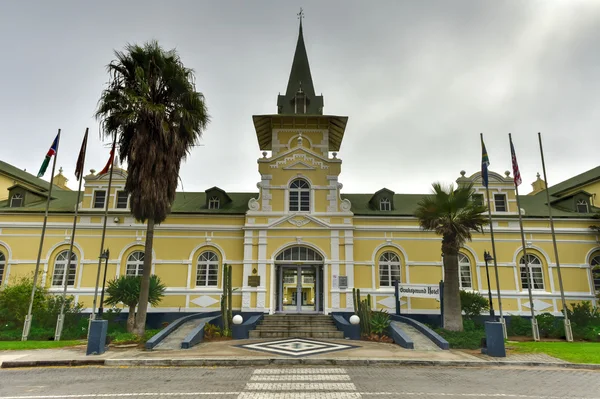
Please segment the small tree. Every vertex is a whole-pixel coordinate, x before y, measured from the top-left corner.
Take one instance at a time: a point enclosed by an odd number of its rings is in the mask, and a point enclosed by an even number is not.
[[[489,301],[479,293],[464,291],[460,291],[461,308],[466,317],[471,318],[481,315],[482,312],[489,309]]]
[[[129,307],[129,312],[127,320],[127,332],[133,332],[135,325],[135,309],[138,304],[142,279],[142,276],[121,276],[109,282],[106,291],[107,296],[105,303],[112,306],[122,303]],[[151,274],[150,278],[148,302],[155,306],[159,304],[164,294],[166,288],[162,283],[159,277]]]

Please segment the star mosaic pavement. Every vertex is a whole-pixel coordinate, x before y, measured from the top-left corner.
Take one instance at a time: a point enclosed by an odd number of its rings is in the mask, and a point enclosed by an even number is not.
[[[246,349],[255,350],[294,357],[299,357],[308,356],[332,352],[356,348],[359,346],[319,341],[310,339],[296,338],[290,338],[251,344],[239,345],[236,346]]]

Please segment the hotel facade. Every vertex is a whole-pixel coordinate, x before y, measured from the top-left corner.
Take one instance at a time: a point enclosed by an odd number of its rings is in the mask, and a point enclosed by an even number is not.
[[[277,114],[252,116],[262,157],[258,159],[258,191],[234,194],[213,186],[204,192],[178,193],[170,215],[155,231],[151,273],[158,275],[168,288],[159,306],[149,308],[150,312],[203,312],[219,310],[223,264],[233,265],[233,309],[249,312],[325,313],[353,311],[352,288],[360,288],[363,295],[371,294],[374,309],[395,310],[393,280],[409,285],[436,284],[443,279],[441,237],[421,229],[414,213],[421,194],[398,194],[385,188],[373,193],[353,194],[344,192],[338,179],[343,161],[338,156],[348,117],[324,114],[323,97],[315,94],[301,26],[287,89],[277,100]],[[69,189],[61,172],[55,178],[38,279],[52,292],[62,292],[64,271],[67,267],[67,292],[91,311],[98,268],[105,202],[109,207],[105,246],[110,249],[107,272],[109,280],[119,275],[138,275],[142,272],[146,226],[131,217],[125,186],[128,171],[115,167],[112,188],[107,192],[109,175],[91,172],[85,179],[82,201],[77,205],[77,193]],[[591,272],[592,265],[600,264],[600,243],[598,234],[590,228],[599,209],[594,205],[600,190],[600,166],[549,188],[551,203],[547,205],[544,182],[538,176],[529,195],[520,195],[535,311],[561,314],[559,283],[548,216],[548,205],[552,206],[566,302],[595,301],[600,285]],[[49,184],[18,168],[0,161],[0,288],[34,272]],[[510,315],[529,315],[530,309],[513,178],[508,174],[489,173],[489,187],[503,310]],[[483,253],[492,249],[488,227],[460,250],[460,288],[486,294],[488,289]],[[440,314],[440,301],[435,298],[401,297],[401,311],[405,314]],[[480,200],[486,200],[479,172],[469,175],[461,171],[456,183],[473,183]],[[79,213],[72,257],[67,261],[75,207]],[[490,269],[492,292],[497,309],[495,273]]]

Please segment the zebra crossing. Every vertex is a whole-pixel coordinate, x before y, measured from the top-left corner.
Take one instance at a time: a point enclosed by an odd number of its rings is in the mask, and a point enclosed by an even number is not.
[[[278,369],[255,369],[244,389],[239,395],[237,399],[357,399],[362,397],[344,368],[282,368]]]

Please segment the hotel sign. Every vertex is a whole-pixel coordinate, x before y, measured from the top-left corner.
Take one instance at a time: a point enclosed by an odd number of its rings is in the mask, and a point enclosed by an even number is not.
[[[439,284],[398,284],[399,297],[414,297],[440,299],[440,289]]]

